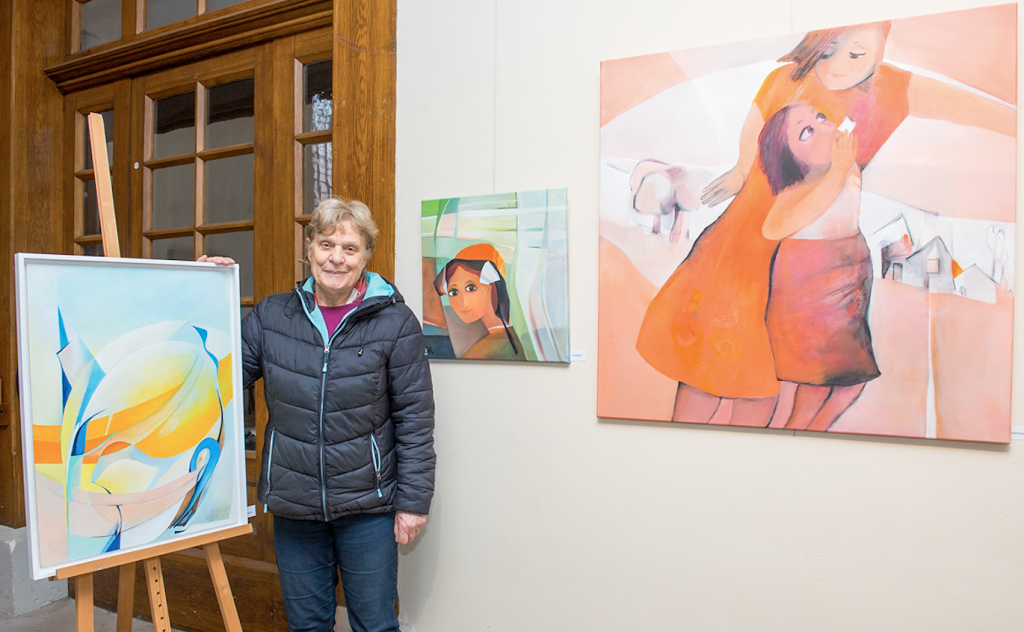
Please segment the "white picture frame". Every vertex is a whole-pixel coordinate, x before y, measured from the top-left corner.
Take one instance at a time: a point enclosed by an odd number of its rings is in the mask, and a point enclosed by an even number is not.
[[[58,569],[134,551],[203,533],[240,526],[247,523],[238,267],[192,262],[27,254],[16,254],[17,329],[26,517],[32,578],[52,577]]]

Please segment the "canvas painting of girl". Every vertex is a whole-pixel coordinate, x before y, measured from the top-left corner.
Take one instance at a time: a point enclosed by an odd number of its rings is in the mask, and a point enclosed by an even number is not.
[[[1015,228],[1016,108],[1016,6],[1003,6],[827,29],[774,38],[602,63],[601,280],[599,304],[598,415],[610,417],[1000,442],[1008,441],[1013,297],[1012,244]]]
[[[567,198],[565,189],[430,200],[422,202],[424,327],[428,357],[439,359],[562,362],[569,362],[566,227]]]

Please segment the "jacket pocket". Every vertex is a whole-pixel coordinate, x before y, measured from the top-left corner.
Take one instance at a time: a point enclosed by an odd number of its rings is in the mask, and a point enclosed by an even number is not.
[[[375,437],[371,431],[370,438],[371,456],[375,474],[375,480],[376,490],[378,498],[382,498],[383,496],[381,485],[381,455]]]
[[[269,442],[266,470],[266,491],[265,500],[269,501],[271,490],[271,475],[274,452],[274,441],[276,434],[276,427],[271,432]],[[264,513],[267,513],[267,504],[265,501],[264,506]]]

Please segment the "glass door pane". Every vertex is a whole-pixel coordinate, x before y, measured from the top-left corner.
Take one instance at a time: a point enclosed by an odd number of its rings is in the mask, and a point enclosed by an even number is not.
[[[80,17],[80,50],[85,50],[103,44],[119,40],[121,36],[121,30],[122,0],[89,0],[77,3]]]

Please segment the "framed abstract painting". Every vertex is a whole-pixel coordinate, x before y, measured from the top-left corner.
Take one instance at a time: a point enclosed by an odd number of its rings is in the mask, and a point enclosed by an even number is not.
[[[33,578],[50,577],[60,568],[219,529],[246,524],[243,418],[238,396],[241,387],[238,268],[188,262],[19,254],[16,259],[19,372],[27,520]]]
[[[1016,222],[1017,8],[1014,4],[812,31],[778,37],[604,62],[601,71],[601,152],[598,416],[605,417],[992,442],[1009,442]]]
[[[423,323],[429,357],[434,358],[569,363],[568,283],[566,235],[567,189],[533,191],[422,201],[423,293]]]

